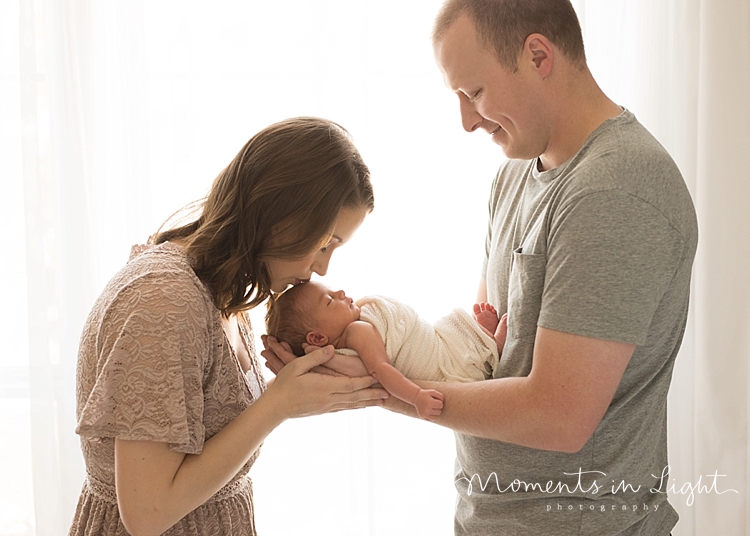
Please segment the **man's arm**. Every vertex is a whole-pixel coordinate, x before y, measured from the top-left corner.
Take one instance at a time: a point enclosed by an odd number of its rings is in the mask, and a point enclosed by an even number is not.
[[[532,369],[528,377],[503,378],[470,383],[446,383],[418,382],[421,386],[439,389],[445,396],[444,409],[434,422],[463,433],[539,449],[572,453],[581,449],[591,436],[607,410],[635,348],[633,344],[614,342],[571,334],[539,327],[536,336]],[[405,414],[412,414],[407,406],[401,405],[391,397],[384,406]]]

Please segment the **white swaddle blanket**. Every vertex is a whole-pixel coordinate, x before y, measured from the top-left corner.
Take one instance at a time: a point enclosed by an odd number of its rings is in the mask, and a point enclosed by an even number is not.
[[[464,382],[481,380],[489,378],[499,359],[496,343],[493,338],[487,335],[467,312],[461,309],[455,309],[448,315],[440,319],[433,325],[420,318],[413,308],[390,298],[379,296],[368,296],[356,301],[360,309],[360,319],[374,325],[383,339],[386,351],[393,365],[407,377],[413,380],[452,381]]]

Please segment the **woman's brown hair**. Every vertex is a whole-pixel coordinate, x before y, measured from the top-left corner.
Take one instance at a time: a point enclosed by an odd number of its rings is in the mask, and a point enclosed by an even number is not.
[[[315,117],[298,117],[273,124],[252,137],[233,160],[216,178],[208,195],[197,204],[202,214],[191,223],[156,233],[149,241],[156,244],[178,239],[185,244],[195,272],[212,294],[216,306],[226,316],[257,306],[271,295],[270,278],[265,261],[270,258],[285,259],[302,258],[322,246],[329,237],[341,208],[365,208],[371,211],[375,204],[368,169],[344,128],[333,122]]]

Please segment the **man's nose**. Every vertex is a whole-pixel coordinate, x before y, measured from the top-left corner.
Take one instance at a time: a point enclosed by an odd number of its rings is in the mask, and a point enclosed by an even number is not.
[[[471,133],[479,128],[483,120],[482,116],[477,112],[473,103],[464,95],[459,96],[461,120],[463,128],[468,132]]]

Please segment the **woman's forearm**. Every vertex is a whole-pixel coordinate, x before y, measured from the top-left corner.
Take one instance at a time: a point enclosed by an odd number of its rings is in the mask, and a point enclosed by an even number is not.
[[[333,352],[322,349],[298,359],[286,366],[266,392],[215,435],[204,443],[202,453],[195,455],[187,455],[169,450],[168,443],[115,440],[115,467],[118,502],[123,523],[131,534],[160,534],[211,497],[233,477],[249,459],[269,433],[285,419],[382,404],[388,393],[371,387],[375,382],[373,377],[353,378],[329,376],[308,372],[329,359]]]
[[[170,450],[168,444],[146,441],[131,441],[115,440],[115,465],[118,502],[123,523],[132,535],[161,534],[190,512],[205,502],[235,476],[250,458],[269,433],[284,420],[274,405],[272,398],[264,395],[204,444],[202,452],[196,455],[177,453]]]

